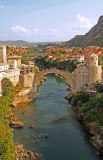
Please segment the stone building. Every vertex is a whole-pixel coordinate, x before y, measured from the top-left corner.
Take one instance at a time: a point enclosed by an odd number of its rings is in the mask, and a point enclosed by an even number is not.
[[[7,78],[12,82],[14,86],[19,82],[20,69],[16,67],[19,66],[21,63],[21,57],[16,56],[12,56],[7,58],[6,53],[6,47],[4,46],[0,46],[0,96],[2,96],[2,90],[1,81],[3,78]]]
[[[75,70],[72,74],[71,86],[73,91],[73,92],[80,91],[82,88],[84,84],[88,84],[89,80],[89,76],[90,70],[89,72],[89,67],[84,64],[79,64]]]
[[[28,74],[33,73],[34,75],[34,64],[27,65],[23,64],[20,66],[20,74]]]
[[[16,86],[19,81],[20,71],[20,69],[18,68],[14,69],[8,70],[4,72],[1,72],[0,75],[0,96],[2,96],[2,88],[1,81],[3,78],[7,78],[11,81],[14,86]]]
[[[15,69],[8,70],[5,75],[5,77],[9,79],[13,84],[15,87],[18,82],[19,82],[20,70],[19,68],[15,68]]]
[[[90,73],[90,81],[95,83],[96,82],[101,82],[101,76],[102,70],[101,65],[98,65],[98,56],[94,54],[88,54],[90,55],[85,55],[84,59],[84,63],[89,67]]]
[[[81,91],[84,85],[89,85],[93,83],[100,82],[101,82],[101,80],[102,70],[100,65],[98,65],[98,56],[94,54],[88,54],[90,55],[85,55],[84,58],[84,63],[79,64],[75,70],[76,71],[72,72],[71,85],[71,87],[73,92]]]
[[[15,60],[8,60],[8,63],[9,69],[15,69],[17,66],[17,61]]]
[[[1,45],[0,48],[0,63],[4,64],[8,64],[7,63],[6,50],[6,46]]]
[[[9,67],[8,64],[6,64],[0,63],[0,72],[2,72],[7,71]]]
[[[8,56],[7,58],[7,62],[9,66],[10,69],[13,69],[20,66],[21,64],[21,56]]]
[[[2,45],[0,47],[0,72],[2,72],[8,70],[8,67],[6,53],[6,47]]]
[[[34,69],[34,63],[30,63],[29,65],[22,64],[20,67],[20,83],[23,88],[32,88],[33,86],[34,72],[35,74]]]

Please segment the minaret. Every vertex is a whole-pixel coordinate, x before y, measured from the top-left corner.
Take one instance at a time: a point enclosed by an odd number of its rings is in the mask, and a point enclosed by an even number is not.
[[[6,51],[6,46],[1,45],[0,48],[0,63],[7,64],[7,60]]]

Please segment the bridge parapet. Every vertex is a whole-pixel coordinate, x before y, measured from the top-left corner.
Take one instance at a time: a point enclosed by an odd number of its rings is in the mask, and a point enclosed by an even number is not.
[[[65,78],[70,85],[71,85],[71,78],[72,74],[69,72],[63,71],[55,68],[53,69],[48,70],[50,69],[47,70],[43,70],[35,74],[34,81],[34,86],[37,84],[38,80],[44,76],[45,75],[51,73],[59,74]]]

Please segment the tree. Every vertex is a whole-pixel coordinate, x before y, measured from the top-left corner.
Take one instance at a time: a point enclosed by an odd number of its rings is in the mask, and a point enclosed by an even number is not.
[[[12,96],[13,96],[15,92],[15,88],[10,80],[6,78],[3,78],[1,82],[2,86],[2,95],[5,96],[9,96],[7,95]]]
[[[21,63],[24,64],[29,65],[28,58],[26,57],[22,57],[21,59]]]
[[[15,150],[15,148],[13,140],[13,135],[11,129],[8,127],[7,122],[8,124],[7,120],[5,120],[3,116],[0,116],[0,159],[3,160],[16,160],[16,157],[14,156]]]

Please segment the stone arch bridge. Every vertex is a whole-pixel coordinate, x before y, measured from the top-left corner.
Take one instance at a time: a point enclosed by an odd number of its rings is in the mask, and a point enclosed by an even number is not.
[[[70,72],[68,72],[60,70],[54,68],[54,69],[43,70],[35,74],[34,78],[33,87],[35,88],[36,85],[39,80],[45,75],[50,73],[54,73],[62,76],[66,79],[67,83],[71,86],[72,81],[71,83],[72,75]]]

